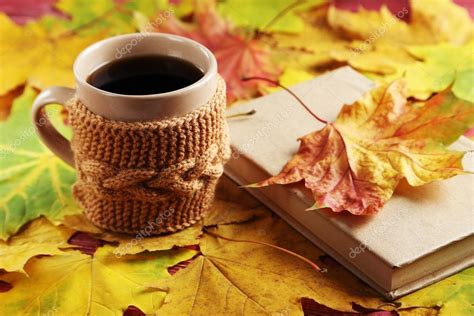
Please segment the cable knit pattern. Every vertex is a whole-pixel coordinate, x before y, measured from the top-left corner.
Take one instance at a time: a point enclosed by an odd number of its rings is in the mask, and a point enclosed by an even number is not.
[[[152,225],[153,234],[178,231],[195,223],[203,217],[213,197],[216,184],[223,171],[223,165],[230,155],[227,126],[224,115],[225,105],[225,84],[220,77],[217,92],[210,101],[198,109],[181,117],[166,120],[128,123],[106,119],[89,111],[84,104],[75,99],[68,102],[69,118],[74,131],[72,142],[78,179],[73,188],[73,195],[80,203],[89,219],[98,226],[118,232],[136,233]]]

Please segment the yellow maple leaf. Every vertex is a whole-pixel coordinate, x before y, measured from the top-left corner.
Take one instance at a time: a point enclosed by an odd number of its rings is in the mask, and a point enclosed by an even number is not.
[[[322,274],[312,269],[309,265],[275,249],[259,245],[222,240],[205,234],[200,245],[202,255],[196,258],[187,268],[180,271],[171,278],[156,282],[155,286],[168,292],[164,304],[157,312],[164,315],[208,315],[210,309],[214,315],[268,315],[272,314],[289,315],[301,313],[300,297],[311,297],[335,308],[343,310],[350,310],[350,301],[356,301],[362,304],[376,306],[379,302],[376,296],[367,297],[366,289],[362,289],[355,278],[347,278],[344,287],[337,286],[333,277],[345,278],[350,275],[346,270],[337,276],[332,274]],[[309,242],[278,218],[266,217],[243,225],[221,225],[213,231],[230,238],[265,241],[293,250],[315,261],[322,253]]]
[[[210,209],[209,213],[203,220],[203,226],[212,226],[224,224],[241,223],[245,222],[249,220],[267,215],[267,211],[261,207],[253,208],[249,208],[242,204],[218,199],[215,199]]]
[[[24,27],[17,25],[4,14],[0,13],[0,54],[0,67],[2,72],[0,78],[0,95],[4,95],[13,89],[26,83],[37,88],[41,89],[54,85],[59,85],[72,87],[74,83],[72,68],[73,62],[79,52],[92,43],[102,38],[104,34],[100,33],[93,35],[81,36],[69,33],[59,22],[46,26],[40,21],[27,23]],[[54,28],[54,32],[48,30]]]
[[[352,12],[338,9],[333,6],[329,9],[327,17],[330,26],[342,35],[351,40],[360,40],[372,43],[383,41],[394,44],[433,44],[447,42],[454,44],[462,44],[468,42],[473,37],[473,24],[466,10],[456,5],[450,0],[431,0],[428,6],[425,1],[413,0],[409,8],[404,8],[393,15],[388,8],[384,6],[378,11],[371,11],[363,9],[357,12]],[[398,19],[411,14],[410,23],[406,23]]]
[[[331,7],[327,15],[330,27],[351,42],[347,43],[343,46],[336,46],[329,53],[330,58],[340,63],[346,63],[373,79],[384,82],[389,82],[401,77],[406,78],[408,87],[408,95],[423,100],[453,84],[453,91],[457,96],[466,100],[472,101],[472,92],[468,87],[472,73],[472,56],[474,29],[474,24],[471,20],[467,11],[450,0],[432,0],[428,6],[424,1],[412,0],[410,8],[405,8],[401,11],[393,14],[385,7],[378,11],[368,11],[363,9],[356,13],[341,10]],[[411,14],[410,24],[397,19],[395,15],[402,16],[406,14]],[[430,50],[421,54],[416,52]],[[434,56],[437,62],[432,62]],[[457,73],[462,72],[456,79]]]
[[[279,218],[267,217],[237,225],[220,225],[211,231],[226,237],[243,240],[251,240],[269,243],[283,247],[304,256],[314,262],[321,260],[328,269],[328,273],[319,273],[307,264],[285,253],[263,245],[245,242],[237,242],[216,238],[209,234],[204,234],[200,247],[202,252],[190,265],[173,276],[154,283],[155,288],[167,291],[167,296],[161,308],[156,311],[158,315],[209,315],[209,310],[214,315],[298,315],[303,314],[301,303],[301,299],[305,297],[321,302],[334,309],[342,311],[352,311],[351,302],[374,308],[381,304],[381,298],[372,290],[358,280],[355,276],[331,259],[327,258],[321,251]],[[414,307],[413,311],[418,312],[424,309]]]
[[[392,43],[413,43],[413,41],[421,41],[422,43],[431,39],[424,36],[416,36],[420,30],[411,27],[407,24],[397,19],[388,8],[384,6],[378,11],[367,10],[362,8],[357,12],[352,12],[338,9],[331,5],[327,14],[327,20],[330,27],[344,37],[350,40],[357,40],[366,41],[370,43],[383,39]],[[398,13],[402,17],[408,13],[408,7]],[[422,33],[425,30],[421,29]]]
[[[422,0],[411,0],[412,23],[418,28],[429,34],[428,36],[434,39],[435,42],[440,43],[446,42],[457,45],[463,44],[473,39],[474,33],[474,25],[467,10],[456,4],[451,0],[430,0],[428,6],[426,1]]]
[[[298,72],[304,71],[313,75],[320,73],[330,67],[334,66],[335,62],[333,58],[328,53],[335,49],[342,49],[348,42],[342,38],[327,25],[326,18],[329,7],[323,6],[315,9],[309,12],[301,13],[304,18],[304,31],[297,34],[277,33],[271,34],[271,38],[274,42],[276,58],[286,72],[291,72],[290,78],[285,79],[286,84],[293,84],[301,80],[302,77],[306,77],[303,72],[301,77],[297,76],[293,76],[295,71]],[[283,75],[288,78],[288,73]]]
[[[64,253],[59,249],[70,247],[67,243],[68,238],[73,234],[73,231],[62,226],[56,227],[42,217],[31,222],[19,233],[13,236],[7,241],[0,241],[0,268],[8,272],[19,272],[26,273],[23,268],[27,261],[31,258],[38,255],[58,255]]]
[[[330,57],[339,62],[346,63],[352,67],[369,75],[375,76],[378,79],[392,80],[403,76],[405,69],[411,64],[416,61],[404,47],[392,43],[380,42],[375,45],[369,45],[360,41],[353,41],[344,47],[332,50],[329,53]]]
[[[7,292],[1,294],[0,315],[121,315],[128,305],[134,305],[146,313],[151,313],[160,306],[166,293],[151,289],[145,284],[163,278],[168,275],[167,268],[192,257],[196,252],[192,250],[174,250],[146,253],[118,258],[113,252],[113,246],[104,246],[96,251],[93,257],[76,251],[70,251],[61,255],[43,258],[33,258],[27,263],[25,270],[30,277],[16,273],[8,273],[0,277],[2,281],[12,284],[13,288]]]
[[[193,245],[197,245],[202,232],[202,224],[196,224],[184,230],[171,234],[156,236],[150,236],[149,232],[155,227],[150,225],[150,231],[145,226],[141,231],[137,231],[135,235],[116,233],[104,230],[94,225],[82,214],[80,215],[66,216],[63,222],[65,226],[94,234],[94,237],[103,240],[113,242],[118,244],[114,251],[117,256],[123,256],[129,254],[137,254],[146,251],[168,250],[174,247],[181,247]]]

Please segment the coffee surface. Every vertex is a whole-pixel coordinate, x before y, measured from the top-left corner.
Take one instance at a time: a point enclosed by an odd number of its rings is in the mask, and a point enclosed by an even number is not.
[[[87,78],[87,82],[95,87],[108,92],[127,95],[144,95],[164,93],[181,89],[191,85],[203,77],[203,72],[196,66],[190,62],[177,57],[158,55],[144,55],[119,59],[106,64],[98,68]]]

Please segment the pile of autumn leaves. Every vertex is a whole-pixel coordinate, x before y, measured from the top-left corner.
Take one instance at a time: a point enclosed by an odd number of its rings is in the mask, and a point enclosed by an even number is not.
[[[257,206],[234,187],[224,186],[223,200],[217,199],[208,218],[202,223],[173,235],[150,238],[110,234],[88,224],[71,197],[70,190],[76,174],[40,144],[31,128],[29,110],[38,91],[51,85],[73,86],[72,63],[78,53],[90,44],[105,37],[145,29],[163,10],[172,10],[173,15],[156,25],[156,30],[187,36],[207,45],[218,58],[220,72],[228,84],[228,99],[232,102],[254,97],[274,89],[263,82],[241,82],[243,76],[261,76],[290,85],[344,65],[350,65],[381,84],[380,88],[367,95],[352,107],[344,107],[336,121],[319,131],[302,138],[302,145],[314,150],[323,139],[337,148],[344,141],[347,153],[311,163],[336,166],[335,174],[342,174],[348,163],[371,157],[386,165],[393,163],[385,157],[353,151],[362,144],[370,150],[392,148],[418,157],[415,161],[432,167],[428,178],[411,180],[414,185],[462,173],[461,154],[445,148],[473,124],[473,25],[466,11],[447,0],[430,0],[430,7],[419,0],[398,14],[410,14],[410,23],[399,21],[387,10],[350,12],[339,10],[320,0],[297,6],[278,19],[272,19],[288,6],[288,1],[228,0],[217,5],[210,1],[185,1],[166,7],[156,1],[139,0],[94,2],[93,7],[83,0],[60,0],[54,6],[70,18],[47,16],[20,26],[0,13],[0,58],[2,62],[0,86],[0,113],[4,120],[0,127],[0,314],[72,314],[108,315],[121,313],[131,305],[147,313],[180,314],[205,314],[212,309],[215,314],[290,313],[301,310],[300,298],[308,297],[338,310],[351,310],[351,301],[374,308],[382,303],[372,291],[335,263],[326,275],[317,274],[306,265],[275,250],[261,246],[219,240],[203,232],[204,227],[229,237],[264,241],[291,249],[317,262],[321,252],[281,221]],[[466,290],[472,277],[469,270],[454,277],[403,299],[403,306],[444,304],[445,313],[467,311]],[[372,174],[378,187],[365,191],[371,193],[349,206],[332,200],[327,192],[313,191],[317,203],[331,206],[336,211],[347,209],[357,214],[372,213],[366,202],[379,208],[389,198],[404,171],[391,169],[393,182],[380,184],[380,175]],[[268,182],[285,183],[302,180],[288,175],[303,174],[310,184],[317,180],[299,160],[309,161],[297,154],[280,176]],[[52,116],[56,126],[61,126],[62,114],[58,110]],[[171,277],[183,261],[191,264]],[[379,128],[390,119],[393,129]],[[439,153],[434,162],[425,153]],[[443,302],[448,291],[452,295],[450,302]],[[425,137],[435,124],[437,132]],[[374,113],[370,120],[361,114]],[[435,118],[444,118],[440,126]],[[371,128],[361,125],[367,120]],[[70,132],[65,125],[61,132]]]

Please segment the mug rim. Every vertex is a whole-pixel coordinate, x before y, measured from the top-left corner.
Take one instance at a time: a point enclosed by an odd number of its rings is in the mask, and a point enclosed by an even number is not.
[[[98,88],[90,84],[87,79],[79,75],[78,65],[85,56],[105,44],[119,40],[133,40],[140,36],[143,32],[135,32],[137,33],[132,33],[114,36],[95,42],[84,49],[76,58],[73,65],[73,72],[77,82],[96,93],[106,96],[124,98],[134,100],[141,100],[166,98],[175,97],[199,89],[214,77],[217,72],[217,62],[215,57],[209,49],[200,43],[191,39],[185,37],[167,33],[147,33],[142,40],[146,40],[147,37],[153,37],[157,38],[170,39],[183,42],[190,45],[198,48],[203,51],[210,63],[208,70],[203,72],[204,74],[202,78],[190,85],[179,89],[163,93],[140,95],[132,95],[109,92]]]

